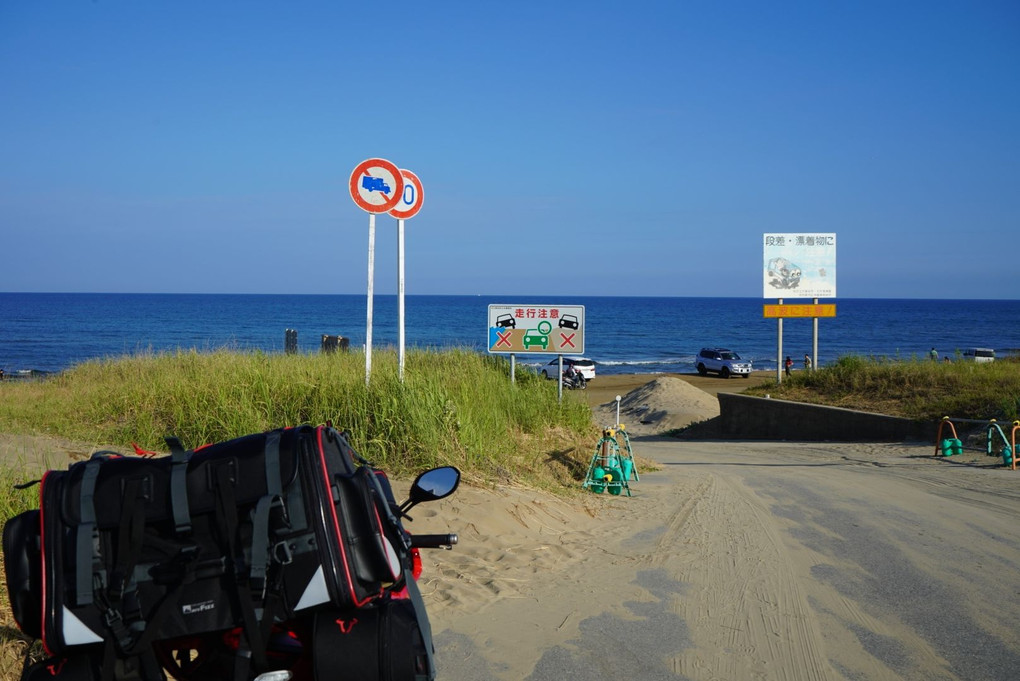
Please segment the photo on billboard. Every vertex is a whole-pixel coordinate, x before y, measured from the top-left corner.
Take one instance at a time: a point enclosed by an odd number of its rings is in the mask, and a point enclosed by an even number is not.
[[[770,234],[766,233],[763,240],[764,249],[763,298],[836,298],[836,233],[804,233]]]

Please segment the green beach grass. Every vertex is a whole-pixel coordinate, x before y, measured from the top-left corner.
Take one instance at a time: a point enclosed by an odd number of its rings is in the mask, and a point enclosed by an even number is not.
[[[398,378],[395,352],[375,352],[370,385],[366,385],[363,353],[300,355],[245,353],[230,350],[130,356],[88,362],[45,380],[0,383],[0,433],[43,435],[81,443],[98,443],[130,454],[132,443],[156,451],[165,451],[164,436],[174,434],[189,448],[286,425],[330,422],[351,432],[353,445],[367,458],[397,476],[408,476],[434,465],[457,465],[474,484],[516,484],[562,492],[577,491],[598,434],[585,400],[569,392],[558,402],[555,383],[522,370],[511,385],[508,365],[503,359],[462,349],[409,351],[403,383]],[[779,385],[773,380],[745,392],[929,420],[946,416],[1013,421],[1020,410],[1020,365],[1017,361],[932,363],[926,359],[897,360],[848,356],[815,372],[797,371]],[[0,590],[0,681],[18,678],[25,649],[31,644],[13,625],[5,585]],[[37,489],[15,490],[12,485],[39,475],[15,461],[0,467],[0,517],[2,521],[37,505]]]
[[[0,386],[0,432],[56,436],[73,441],[102,443],[131,452],[130,444],[165,452],[164,436],[176,435],[188,448],[289,425],[331,423],[350,432],[356,450],[380,467],[400,476],[438,465],[456,465],[477,480],[515,479],[538,488],[569,480],[571,468],[549,461],[549,451],[563,452],[590,441],[594,432],[588,405],[568,393],[560,404],[554,384],[527,372],[518,372],[512,385],[509,379],[509,364],[500,358],[452,348],[444,351],[412,351],[407,353],[404,380],[400,382],[395,352],[374,352],[371,380],[367,386],[363,353],[295,354],[244,353],[226,350],[202,353],[194,351],[133,356],[86,362],[44,381],[8,382]]]
[[[846,356],[813,372],[796,371],[779,385],[774,379],[748,389],[747,394],[760,396],[766,394],[782,399],[874,412],[913,419],[937,421],[945,416],[983,420],[994,419],[1010,422],[1020,418],[1020,359],[1014,357],[997,360],[991,363],[978,363],[965,361],[933,362],[925,358],[903,360],[880,357]]]
[[[218,351],[204,353],[185,351],[90,361],[44,380],[0,382],[0,433],[44,435],[74,442],[95,443],[129,454],[133,443],[153,451],[166,452],[165,435],[176,435],[188,448],[289,425],[332,423],[351,432],[352,443],[361,454],[395,476],[410,476],[432,466],[455,465],[475,484],[517,484],[560,492],[577,491],[598,433],[586,402],[570,392],[558,401],[555,383],[521,370],[510,383],[509,364],[500,358],[457,349],[437,351],[418,350],[407,353],[404,380],[399,380],[396,352],[374,352],[371,380],[366,386],[364,353],[310,354],[291,355]],[[37,477],[40,473],[14,461],[0,467],[0,521],[38,505],[38,489],[14,490],[14,484]],[[28,641],[14,626],[5,585],[0,592],[0,678],[4,680],[18,678]]]

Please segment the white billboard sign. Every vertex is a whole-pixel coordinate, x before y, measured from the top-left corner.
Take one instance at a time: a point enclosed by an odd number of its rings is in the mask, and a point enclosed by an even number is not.
[[[764,266],[763,275],[764,299],[788,298],[836,298],[836,233],[808,233],[774,234],[766,233],[764,237]]]

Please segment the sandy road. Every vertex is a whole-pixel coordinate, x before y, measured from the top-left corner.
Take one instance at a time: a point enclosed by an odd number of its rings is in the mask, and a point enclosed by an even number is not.
[[[1016,679],[1020,669],[1020,474],[1009,470],[957,465],[930,457],[932,447],[858,444],[681,442],[649,438],[634,443],[637,453],[662,463],[662,471],[643,473],[632,498],[599,496],[593,516],[539,497],[510,493],[499,500],[473,489],[457,503],[471,506],[472,529],[462,533],[462,546],[435,558],[427,569],[439,572],[427,585],[443,679],[772,679],[776,680],[901,679]],[[440,523],[468,507],[436,509]]]
[[[662,470],[641,473],[630,497],[587,494],[577,503],[522,489],[463,489],[448,500],[415,508],[412,532],[459,532],[462,542],[452,551],[427,552],[422,586],[435,632],[440,679],[466,681],[653,680],[949,680],[972,681],[1017,679],[1020,668],[1020,472],[997,467],[984,456],[933,460],[933,445],[680,441],[661,438],[634,438],[635,453],[659,462]],[[12,463],[83,457],[81,446],[38,438],[0,438],[0,449]]]

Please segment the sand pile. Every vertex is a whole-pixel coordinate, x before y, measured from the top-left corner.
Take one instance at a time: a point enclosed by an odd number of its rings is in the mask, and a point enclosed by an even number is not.
[[[620,420],[632,434],[639,435],[657,434],[716,417],[720,412],[717,398],[679,378],[663,376],[653,380],[623,396],[620,403]],[[599,405],[593,411],[597,422],[601,425],[613,425],[616,420],[616,400]]]

